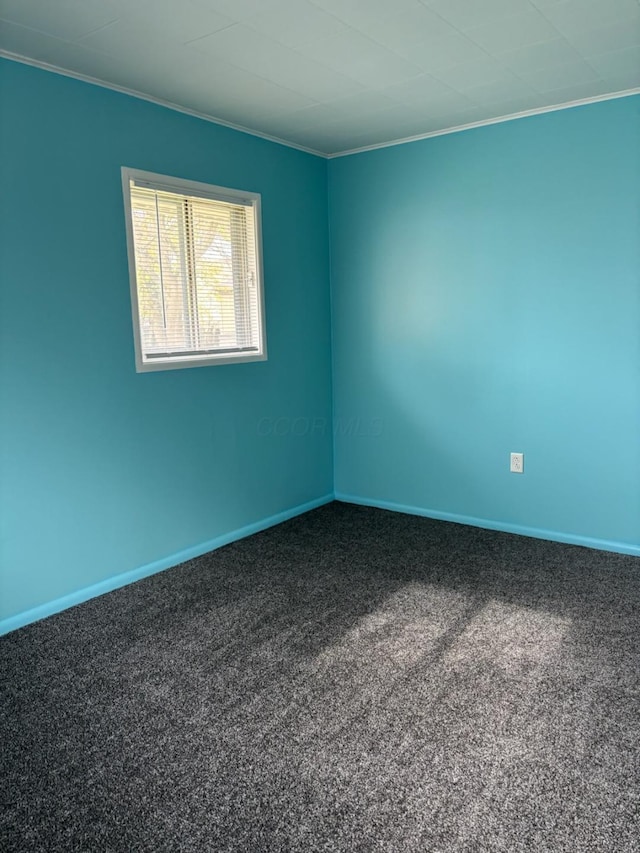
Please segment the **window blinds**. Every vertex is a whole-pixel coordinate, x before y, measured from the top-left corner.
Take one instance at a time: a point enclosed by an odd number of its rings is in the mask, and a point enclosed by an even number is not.
[[[255,211],[251,201],[216,199],[180,193],[144,182],[130,181],[130,195],[140,338],[143,359],[148,362],[172,358],[257,352],[261,349],[258,284],[256,261],[256,234]]]

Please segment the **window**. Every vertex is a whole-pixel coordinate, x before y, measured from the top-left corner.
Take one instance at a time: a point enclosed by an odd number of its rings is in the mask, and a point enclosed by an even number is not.
[[[122,168],[126,217],[137,372],[203,365],[266,360],[266,350],[261,270],[260,195]]]

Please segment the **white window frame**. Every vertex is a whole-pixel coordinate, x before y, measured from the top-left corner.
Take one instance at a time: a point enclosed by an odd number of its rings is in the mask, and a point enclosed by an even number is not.
[[[130,168],[121,167],[124,200],[135,354],[136,372],[161,371],[191,367],[265,361],[267,356],[262,253],[261,197],[259,193],[247,192]],[[257,350],[249,352],[210,354],[183,354],[145,360],[142,344],[140,324],[134,238],[130,190],[132,181],[148,185],[152,188],[187,196],[198,197],[253,207],[255,228],[256,277],[259,342]]]

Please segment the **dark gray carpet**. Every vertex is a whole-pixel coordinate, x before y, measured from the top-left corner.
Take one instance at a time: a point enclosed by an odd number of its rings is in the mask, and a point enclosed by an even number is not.
[[[1,851],[374,851],[436,853],[455,851],[640,851],[640,560],[337,503],[11,634],[0,641],[3,693],[0,711]]]

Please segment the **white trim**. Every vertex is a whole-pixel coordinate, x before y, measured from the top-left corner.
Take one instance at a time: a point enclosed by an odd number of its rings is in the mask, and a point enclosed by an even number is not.
[[[8,51],[0,48],[0,57],[5,59],[34,67],[121,93],[212,123],[315,156],[326,159],[328,155],[305,146],[216,117],[148,94],[55,65]]]
[[[454,127],[450,127],[387,142],[379,143],[325,155],[319,155],[331,159],[349,156],[355,154],[391,147],[440,136],[450,134],[537,115],[609,100],[617,99],[640,94],[640,87],[591,97],[533,109],[479,121]]]
[[[121,172],[125,217],[135,355],[136,372],[142,373],[195,367],[267,361],[266,327],[262,246],[261,198],[259,193],[234,189],[121,166]],[[131,202],[131,183],[167,191],[182,196],[191,196],[251,207],[254,212],[256,262],[258,325],[259,340],[257,350],[235,355],[186,353],[174,358],[168,356],[156,359],[145,359],[141,340],[135,248]]]
[[[174,177],[131,168],[123,167],[129,179],[133,181],[136,186],[148,188],[153,190],[164,191],[230,203],[237,205],[253,206],[254,201],[261,199],[259,193],[239,190],[187,179],[182,179]]]
[[[258,280],[256,284],[258,288],[258,309],[260,317],[259,329],[260,339],[261,359],[253,358],[252,361],[267,360],[268,356],[266,326],[266,312],[263,255],[262,223],[261,194],[255,194],[254,203],[255,235],[256,272]]]
[[[135,261],[135,246],[133,230],[133,221],[131,203],[129,169],[121,166],[121,175],[124,205],[126,237],[129,274],[131,310],[134,342],[134,348],[136,372],[142,372],[142,346],[140,330],[138,293],[137,282],[137,273]]]
[[[403,138],[328,154],[281,138],[221,119],[216,117],[151,95],[38,60],[8,51],[0,48],[0,57],[55,73],[127,95],[252,136],[324,159],[332,159],[404,144],[537,115],[640,94],[640,87],[590,97],[532,109],[457,126],[451,127]]]

